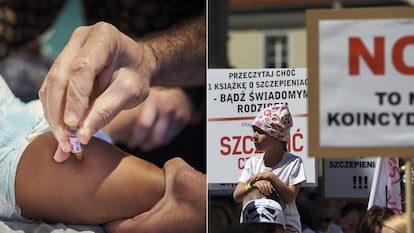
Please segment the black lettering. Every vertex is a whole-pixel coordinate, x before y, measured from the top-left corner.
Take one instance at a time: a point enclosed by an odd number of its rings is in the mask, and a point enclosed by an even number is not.
[[[334,122],[336,126],[339,126],[340,125],[339,118],[338,120],[339,113],[328,113],[328,126],[331,126]]]
[[[341,120],[342,120],[343,125],[350,126],[354,123],[354,117],[352,113],[344,113],[342,116]]]
[[[389,123],[389,114],[387,113],[380,113],[378,117],[378,123],[383,126],[385,125],[389,125],[390,121]]]

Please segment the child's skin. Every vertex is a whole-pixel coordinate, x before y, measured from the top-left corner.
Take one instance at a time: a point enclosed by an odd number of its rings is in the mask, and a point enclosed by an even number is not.
[[[124,219],[105,224],[105,231],[108,233],[165,233],[177,232],[182,233],[205,233],[206,229],[206,175],[195,170],[180,158],[174,158],[167,161],[163,166],[163,170],[165,175],[166,187],[164,195],[160,201],[155,204],[156,205],[146,212],[129,219]]]
[[[73,156],[67,161],[62,164],[55,163],[52,159],[57,147],[57,142],[51,133],[45,133],[33,139],[25,151],[19,164],[16,178],[15,189],[16,201],[21,210],[21,215],[29,219],[78,224],[100,224],[119,219],[131,218],[150,209],[160,200],[164,193],[165,187],[164,173],[160,168],[146,161],[125,153],[109,143],[93,138],[85,148],[82,161],[77,161]]]
[[[298,193],[300,188],[300,184],[294,185],[288,185],[284,183],[277,177],[271,172],[262,172],[251,177],[249,181],[252,184],[253,188],[257,188],[263,195],[268,196],[272,194],[276,188],[284,203],[290,203],[294,201]],[[269,167],[277,165],[281,160],[283,156],[284,152],[284,146],[283,142],[267,134],[257,127],[253,126],[254,132],[253,137],[256,148],[260,150],[265,151],[264,160],[264,164]],[[245,183],[239,182],[237,185],[233,194],[233,197],[236,202],[242,202],[244,206],[245,202],[246,204],[244,196],[249,192],[245,190]]]

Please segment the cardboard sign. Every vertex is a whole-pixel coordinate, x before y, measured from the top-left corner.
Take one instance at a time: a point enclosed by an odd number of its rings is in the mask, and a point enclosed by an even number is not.
[[[252,156],[262,156],[263,152],[256,150],[253,141],[253,132],[251,124],[254,119],[261,110],[269,106],[282,103],[288,105],[293,119],[293,126],[290,131],[291,135],[287,147],[290,152],[301,157],[304,163],[308,185],[316,184],[317,180],[315,159],[308,156],[307,133],[307,78],[306,69],[209,69],[207,75],[207,146],[208,180],[209,184],[236,183],[247,160]],[[227,185],[219,185],[210,189],[220,189],[220,187],[231,187]]]
[[[310,155],[321,157],[399,156],[413,156],[414,150],[414,8],[379,8],[365,9],[323,10],[311,10],[307,12],[309,84],[309,135]]]

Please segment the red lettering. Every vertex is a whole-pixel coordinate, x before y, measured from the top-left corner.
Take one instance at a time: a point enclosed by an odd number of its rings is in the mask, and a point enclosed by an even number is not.
[[[226,143],[226,142],[230,142],[232,140],[228,137],[222,137],[220,141],[220,146],[227,150],[220,150],[220,153],[225,156],[230,154],[231,152],[231,145],[227,144]]]
[[[220,140],[220,144],[221,148],[220,151],[221,155],[225,156],[230,155],[239,155],[246,154],[244,155],[257,154],[262,154],[263,152],[254,147],[253,138],[252,136],[233,136],[231,137],[227,136],[223,136]]]
[[[385,37],[374,37],[374,43],[373,54],[368,50],[361,39],[362,38],[356,37],[351,37],[348,41],[349,56],[348,60],[349,64],[349,71],[348,71],[350,75],[360,75],[360,64],[361,60],[364,60],[367,66],[371,71],[375,75],[385,75]],[[407,75],[414,75],[414,65],[409,65],[404,59],[404,52],[408,45],[414,46],[414,36],[406,36],[397,40],[394,45],[391,52],[391,56],[392,62],[396,70],[401,73]]]
[[[303,145],[298,146],[299,142],[299,140],[304,138],[303,134],[301,133],[299,128],[295,131],[297,132],[293,134],[291,138],[293,146],[293,151],[296,152],[301,152],[303,149],[304,148]]]
[[[409,75],[414,75],[414,66],[408,66],[404,61],[404,49],[405,49],[407,45],[414,45],[414,36],[405,36],[407,37],[400,38],[395,44],[393,48],[392,55],[392,60],[395,67],[398,71],[404,74]]]
[[[380,75],[385,74],[385,70],[384,47],[384,37],[374,37],[374,55],[372,56],[359,37],[351,37],[348,42],[349,56],[349,75],[360,75],[360,56],[364,60],[367,66],[369,67],[373,74]]]
[[[400,210],[396,201],[391,201],[392,198],[391,193],[391,192],[388,188],[387,190],[387,195],[386,197],[387,207],[393,210],[393,212],[397,213],[401,213],[401,210]]]
[[[243,138],[243,153],[246,154],[252,154],[254,152],[254,148],[252,148],[252,146],[249,147],[251,148],[247,148],[247,144],[248,145],[253,145],[253,137],[251,136],[246,136],[244,137]]]
[[[241,136],[233,136],[232,138],[236,140],[236,143],[234,147],[233,154],[233,155],[237,155],[242,154],[242,151],[240,150],[238,150],[239,145],[241,140]]]
[[[243,170],[245,166],[245,160],[246,162],[248,158],[244,159],[246,158],[239,158],[238,161],[238,168],[241,170]]]
[[[389,158],[388,161],[388,176],[391,178],[397,178],[392,180],[391,184],[393,185],[399,183],[400,183],[399,171],[398,162],[396,158]]]

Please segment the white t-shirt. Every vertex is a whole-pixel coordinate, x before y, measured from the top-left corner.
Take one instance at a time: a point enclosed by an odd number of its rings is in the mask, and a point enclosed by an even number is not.
[[[285,152],[282,159],[276,166],[272,167],[266,167],[263,162],[263,156],[259,156],[251,157],[247,161],[244,168],[238,181],[246,184],[249,178],[256,174],[267,171],[271,171],[283,182],[288,185],[295,185],[300,183],[306,181],[306,177],[303,164],[301,158],[292,154]],[[289,204],[281,203],[285,215],[286,225],[290,225],[295,228],[298,232],[302,232],[300,220],[300,216],[297,209],[295,201]]]

